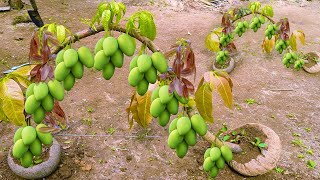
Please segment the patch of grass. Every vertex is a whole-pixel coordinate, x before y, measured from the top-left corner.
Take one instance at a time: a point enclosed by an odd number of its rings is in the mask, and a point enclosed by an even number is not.
[[[306,158],[305,157],[303,154],[299,154],[298,153],[297,158],[302,159]]]
[[[257,101],[256,100],[252,98],[249,98],[244,101],[249,105],[257,103]]]
[[[313,155],[314,153],[315,152],[311,149],[309,149],[305,152],[308,154]]]
[[[284,171],[284,169],[279,167],[276,167],[275,170],[277,173],[283,173]]]
[[[107,133],[111,135],[114,134],[115,130],[113,127],[110,127],[107,131]]]
[[[92,119],[90,118],[83,118],[82,120],[82,124],[90,126],[92,125]]]
[[[90,107],[88,107],[87,110],[87,112],[91,113],[94,112],[94,108]]]
[[[236,109],[240,111],[241,109],[242,111],[242,108],[240,104],[235,104]]]
[[[307,167],[310,169],[314,169],[316,167],[317,163],[316,162],[312,160],[308,160],[307,163]]]
[[[306,127],[305,130],[307,132],[311,132],[312,129],[310,127]]]
[[[306,146],[301,139],[297,138],[293,140],[292,141],[291,143],[295,146],[302,147],[306,148]]]
[[[296,115],[293,113],[288,113],[286,116],[287,118],[292,119],[297,119]]]
[[[292,135],[295,137],[301,137],[301,134],[295,132],[294,131]]]

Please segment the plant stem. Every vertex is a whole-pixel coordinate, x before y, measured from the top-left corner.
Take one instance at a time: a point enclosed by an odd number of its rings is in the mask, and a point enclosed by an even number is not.
[[[258,14],[263,16],[269,20],[272,24],[276,24],[274,23],[276,22],[269,17],[259,12],[255,12],[255,14]],[[242,16],[237,18],[231,22],[233,23],[242,18],[246,16],[254,14],[251,12],[248,13]]]
[[[85,30],[80,31],[76,33],[72,36],[67,38],[66,42],[64,43],[60,46],[54,51],[53,50],[53,54],[56,54],[65,47],[69,44],[78,41],[83,38],[96,34],[104,30],[103,26],[98,26],[95,30],[91,28],[89,28]],[[145,45],[153,52],[161,51],[152,41],[147,38],[142,36],[137,32],[134,30],[133,30],[127,34],[135,38]],[[116,25],[111,24],[109,27],[110,30],[119,32],[126,33],[126,28],[120,25],[114,26]]]

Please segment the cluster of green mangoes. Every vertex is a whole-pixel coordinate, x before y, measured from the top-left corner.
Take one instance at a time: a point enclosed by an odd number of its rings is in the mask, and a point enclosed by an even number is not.
[[[197,142],[197,138],[196,134],[200,134],[198,135],[203,136],[207,133],[207,126],[204,119],[203,119],[201,115],[197,114],[196,114],[191,117],[191,121],[189,117],[184,117],[176,118],[170,123],[169,130],[168,145],[171,149],[175,149],[176,153],[179,158],[182,158],[187,154],[189,145],[190,146],[194,146]]]
[[[282,61],[284,65],[288,68],[289,68],[291,64],[294,64],[294,68],[298,70],[301,69],[304,64],[305,63],[303,59],[299,59],[296,53],[292,52],[293,53],[286,53],[284,56]]]
[[[265,23],[265,18],[262,16],[259,17],[256,17],[252,18],[252,19],[251,23],[249,27],[252,29],[253,29],[254,32],[258,32],[256,31],[262,26],[260,25]]]
[[[151,56],[151,57],[146,54],[144,54],[135,57],[131,60],[129,70],[130,68],[130,74],[129,72],[128,80],[129,84],[133,87],[136,87],[137,92],[139,95],[143,95],[148,91],[149,83],[154,84],[157,80],[157,70],[161,73],[163,73],[167,72],[168,66],[167,61],[162,53],[158,52],[154,52]]]
[[[96,44],[95,47],[94,68],[99,71],[102,70],[102,76],[107,80],[111,79],[115,71],[115,68],[120,68],[123,66],[124,62],[124,54],[128,56],[132,56],[134,53],[136,49],[136,43],[134,38],[127,34],[121,34],[117,39],[113,37],[110,36],[105,38],[101,38]]]
[[[239,37],[241,37],[245,31],[249,28],[249,25],[247,21],[242,21],[244,22],[238,22],[236,27],[235,29],[235,33],[238,34]]]
[[[223,169],[225,166],[225,162],[228,162],[232,160],[233,159],[233,155],[232,152],[228,146],[224,145],[220,148],[216,147],[209,148],[205,151],[204,158],[203,169],[210,174],[211,177],[214,178],[216,177],[219,171],[219,169]]]
[[[54,73],[55,79],[60,82],[63,81],[63,86],[65,90],[70,91],[74,85],[75,83],[75,79],[80,79],[83,77],[84,69],[83,65],[89,68],[93,67],[94,62],[92,53],[88,47],[82,46],[77,51],[74,49],[61,50],[57,55],[55,62],[56,63],[56,67]]]
[[[12,153],[13,157],[20,160],[22,166],[26,168],[33,166],[33,162],[34,156],[38,157],[41,155],[42,151],[42,144],[47,145],[51,145],[53,141],[52,134],[48,133],[41,132],[40,133],[39,128],[43,127],[47,127],[47,126],[43,124],[39,124],[36,128],[29,126],[19,128],[15,133],[14,138],[14,145],[12,151]]]
[[[289,46],[289,40],[285,41],[281,39],[278,39],[276,42],[275,50],[276,49],[281,55],[283,51],[284,50]]]
[[[265,32],[265,36],[268,37],[269,40],[271,40],[273,35],[275,35],[277,30],[278,30],[277,25],[275,24],[269,24],[266,29]]]
[[[61,83],[56,80],[51,80],[47,83],[45,82],[33,83],[29,85],[26,91],[25,112],[32,115],[35,123],[40,124],[43,120],[45,118],[46,112],[51,112],[54,106],[54,100],[62,101],[64,98],[64,89]]]
[[[219,40],[221,45],[224,47],[228,45],[234,38],[234,35],[230,33],[229,34],[225,34],[223,32]]]
[[[219,51],[217,54],[216,58],[216,62],[220,64],[223,64],[230,55],[229,51],[225,50],[226,51]]]

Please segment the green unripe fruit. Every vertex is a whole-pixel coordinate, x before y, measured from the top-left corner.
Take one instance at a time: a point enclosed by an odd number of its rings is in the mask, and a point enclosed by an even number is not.
[[[40,101],[37,101],[35,97],[33,96],[35,95],[33,95],[29,96],[26,100],[25,105],[25,112],[29,114],[33,114],[35,111],[40,105]]]
[[[210,171],[214,166],[216,164],[212,161],[211,160],[209,156],[208,158],[206,158],[203,164],[203,168],[206,172]]]
[[[201,115],[197,114],[196,114],[191,117],[191,123],[192,127],[200,136],[204,136],[207,132],[207,126],[204,119],[203,119]]]
[[[151,57],[153,66],[161,73],[163,73],[167,72],[168,68],[168,64],[167,61],[162,53],[158,52],[154,52]]]
[[[64,98],[64,89],[62,85],[59,81],[55,80],[50,80],[48,83],[48,88],[50,93],[53,97],[54,98],[59,101],[62,101]]]
[[[142,79],[138,84],[136,89],[138,94],[142,96],[148,91],[149,83],[146,79]]]
[[[285,58],[282,60],[283,65],[284,64],[285,65],[289,63],[289,60]]]
[[[183,96],[179,96],[179,94],[175,91],[174,90],[174,95],[180,103],[185,104],[187,104],[189,100],[190,99],[188,99]]]
[[[18,139],[20,140],[17,140],[13,147],[12,153],[13,157],[18,158],[24,157],[23,156],[28,149],[28,146],[24,144],[22,139]]]
[[[117,51],[118,47],[118,43],[116,38],[112,37],[107,37],[103,42],[103,50],[106,56],[111,56]]]
[[[94,68],[97,70],[102,70],[105,65],[109,63],[110,59],[110,57],[106,56],[103,50],[100,51],[95,55],[94,60]]]
[[[89,48],[85,46],[83,46],[79,48],[78,51],[79,60],[81,63],[82,64],[88,68],[92,68],[94,65],[94,57]],[[78,77],[74,74],[77,79]],[[83,70],[83,67],[82,68]]]
[[[255,25],[256,24],[252,23],[250,25],[250,29],[254,29]]]
[[[165,85],[161,87],[159,91],[159,97],[162,103],[165,104],[169,102],[173,97],[173,94],[170,94],[169,91],[169,86],[167,85]]]
[[[183,140],[183,136],[179,135],[178,131],[177,130],[173,130],[169,135],[168,140],[168,146],[172,149],[178,148],[177,147]]]
[[[269,41],[270,40],[272,39],[272,35],[270,33],[268,36]]]
[[[42,143],[46,145],[51,145],[53,141],[52,134],[48,132],[49,133],[41,132],[38,130],[42,127],[47,127],[47,126],[43,124],[39,124],[38,126],[37,124],[36,130],[37,136]]]
[[[157,98],[159,98],[159,93],[160,87],[155,88],[152,92],[151,99],[151,101],[153,101]]]
[[[180,135],[184,135],[188,133],[190,131],[191,127],[191,122],[189,118],[187,117],[182,117],[178,119],[177,124],[177,129]]]
[[[285,58],[289,59],[293,58],[292,57],[291,53],[287,53],[285,56]]]
[[[42,100],[41,105],[45,111],[49,112],[52,111],[52,110],[54,106],[54,101],[53,97],[49,94]]]
[[[119,48],[118,51],[117,49],[113,55],[112,55],[110,59],[114,66],[118,68],[121,68],[123,66],[124,60],[124,56],[121,50]]]
[[[144,75],[139,71],[138,67],[136,67],[132,69],[129,74],[128,79],[129,84],[134,87],[138,85],[139,82],[143,79]]]
[[[71,73],[73,74],[75,78],[80,79],[83,77],[84,69],[83,65],[79,60],[71,69]]]
[[[177,129],[177,125],[176,127],[177,123],[177,122],[179,118],[176,118],[173,120],[172,121],[170,124],[169,128],[169,132],[170,134],[173,130]]]
[[[69,68],[73,67],[78,61],[78,54],[76,50],[72,49],[69,49],[65,51],[63,56],[64,62],[66,67]]]
[[[259,22],[262,24],[266,23],[265,22],[265,18],[262,16],[259,17]]]
[[[254,30],[254,32],[257,32],[258,28],[259,27],[255,27]]]
[[[210,152],[212,148],[208,148],[205,152],[204,157],[205,160],[207,158],[210,157]]]
[[[30,146],[30,150],[32,154],[36,156],[40,156],[42,152],[42,145],[39,139],[37,138]]]
[[[170,113],[166,110],[164,110],[159,116],[158,121],[159,125],[163,127],[167,125],[170,119]]]
[[[30,167],[32,164],[33,160],[33,156],[31,152],[29,151],[27,151],[20,160],[21,160],[21,165],[26,168]]]
[[[119,47],[124,54],[128,56],[132,56],[134,54],[136,47],[135,39],[129,35],[127,34],[121,34],[118,38],[118,43]]]
[[[259,18],[258,17],[254,17],[253,20],[254,24],[259,24]]]
[[[65,50],[64,49],[60,51],[59,51],[57,55],[56,54],[55,65],[57,65],[62,62],[64,61],[63,57]]]
[[[147,72],[151,67],[152,66],[152,62],[151,58],[147,55],[145,54],[143,54],[139,56],[137,60],[137,67],[138,67],[140,72],[143,73]]]
[[[211,178],[215,178],[218,174],[219,170],[215,165],[210,171],[210,176]]]
[[[33,115],[34,122],[37,124],[40,124],[43,120],[45,117],[46,113],[44,109],[40,106],[38,109],[37,107],[37,109]]]
[[[133,68],[137,67],[137,62],[138,56],[135,56],[131,61],[129,67],[130,72]]]
[[[179,108],[179,104],[177,99],[176,98],[172,98],[167,105],[167,107],[166,107],[168,110],[170,114],[176,115],[178,112]]]
[[[264,34],[266,35],[264,36],[268,36],[270,32],[267,30],[266,30]]]
[[[157,71],[152,65],[146,73],[145,72],[145,77],[148,82],[152,84],[154,84],[157,80]]]
[[[101,50],[103,50],[103,43],[105,39],[106,38],[102,38],[98,40],[95,46],[94,52],[95,54]]]
[[[217,147],[213,147],[210,152],[210,157],[212,162],[213,160],[213,162],[218,160],[221,156],[221,152],[219,148]]]
[[[102,70],[102,74],[104,78],[104,79],[108,80],[111,79],[111,78],[113,75],[115,71],[115,65],[114,67],[113,63],[109,63],[105,65],[105,66]]]
[[[33,89],[36,84],[34,83],[33,83],[29,85],[26,91],[26,98],[30,97],[29,96],[34,94]]]
[[[216,162],[216,164],[217,168],[222,169],[224,168],[225,164],[224,158],[221,156]]]
[[[166,106],[164,105],[166,104],[162,104],[160,100],[160,98],[158,98],[153,101],[152,102],[150,108],[150,112],[152,116],[156,118],[160,116],[160,114],[164,111]]]
[[[71,74],[69,74],[65,79],[63,82],[64,89],[68,91],[70,91],[74,85],[75,83],[75,77]]]
[[[239,28],[243,28],[243,26],[244,26],[242,22],[238,22],[237,27]]]
[[[22,139],[21,135],[23,128],[22,126],[21,128],[17,129],[14,135],[14,142],[15,144],[17,140]]]
[[[235,33],[237,34],[241,31],[240,30],[237,26],[235,29]]]
[[[194,146],[196,144],[197,140],[196,132],[192,129],[190,129],[190,131],[186,134],[184,138],[187,144],[191,146]]]
[[[244,21],[243,24],[245,28],[249,28],[249,25],[247,21]]]
[[[291,53],[291,55],[293,59],[297,59],[298,58],[296,54],[297,53]]]
[[[68,68],[65,66],[65,62],[62,62],[58,64],[55,69],[54,74],[55,79],[59,81],[63,81],[67,76],[70,72],[70,68]]]
[[[179,158],[182,158],[187,154],[188,150],[188,144],[184,141],[182,142],[178,145],[176,149],[176,153]]]
[[[228,162],[232,160],[233,159],[233,155],[232,152],[229,147],[224,145],[223,147],[222,145],[221,149],[220,147],[221,153],[225,161]]]
[[[21,136],[24,144],[26,145],[30,145],[36,138],[37,137],[36,130],[31,126],[27,126],[24,128],[23,129],[21,133]]]
[[[35,85],[33,90],[34,94],[34,98],[35,97],[37,101],[39,101],[45,98],[48,94],[48,87],[46,83],[41,82]]]

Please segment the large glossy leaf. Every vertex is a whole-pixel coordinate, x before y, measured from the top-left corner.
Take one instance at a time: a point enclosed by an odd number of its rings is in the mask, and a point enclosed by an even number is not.
[[[293,51],[297,51],[297,40],[298,38],[303,46],[305,43],[305,33],[304,35],[303,31],[299,30],[294,31],[291,35],[290,40],[290,46],[291,46]]]
[[[21,76],[25,76],[25,77],[29,76],[31,71],[36,65],[26,65],[28,66],[24,66],[12,72],[12,74],[16,74]]]
[[[0,82],[0,97],[2,100],[2,108],[4,113],[9,120],[10,121],[14,124],[18,126],[24,126],[26,125],[24,113],[24,97],[21,89],[19,85],[13,79],[5,78]]]
[[[59,25],[56,27],[57,29],[56,28],[57,38],[60,43],[64,42],[64,41],[66,37],[66,30],[64,26],[63,25]]]
[[[228,80],[223,77],[216,76],[217,81],[219,82],[216,86],[218,92],[222,98],[225,104],[228,108],[231,108],[232,106],[233,97],[230,86],[229,87],[229,83]]]
[[[204,119],[208,122],[214,122],[214,120],[212,114],[213,110],[212,99],[212,95],[213,89],[211,88],[209,83],[201,83],[202,85],[198,87],[198,88],[195,94],[195,98],[196,106],[198,111]]]

